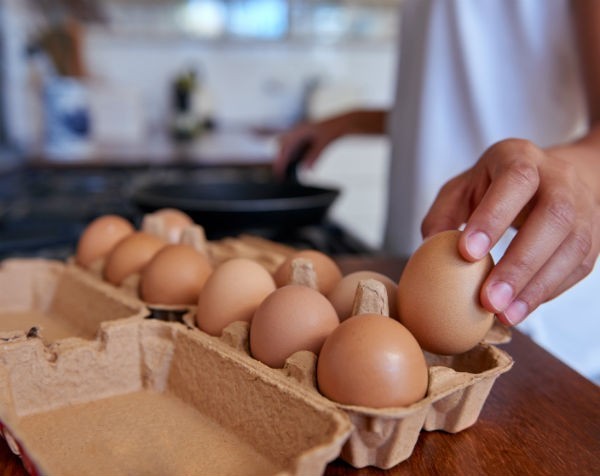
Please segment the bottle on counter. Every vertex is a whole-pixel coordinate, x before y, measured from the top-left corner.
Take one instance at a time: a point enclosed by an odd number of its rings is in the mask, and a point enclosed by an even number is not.
[[[175,140],[180,141],[187,141],[195,139],[203,132],[214,128],[214,123],[210,106],[210,99],[203,85],[199,74],[195,70],[191,69],[177,75],[172,84],[172,102],[173,112],[172,133]]]

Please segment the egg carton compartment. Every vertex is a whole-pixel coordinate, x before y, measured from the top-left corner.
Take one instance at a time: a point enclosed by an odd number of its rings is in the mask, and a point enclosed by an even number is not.
[[[81,341],[67,348],[50,348],[38,337],[24,339],[0,351],[0,418],[3,434],[32,475],[142,475],[189,474],[312,476],[323,473],[328,462],[336,458],[351,429],[349,419],[331,403],[301,391],[286,377],[274,372],[268,372],[224,343],[199,332],[190,332],[182,324],[143,319],[139,321],[114,321],[106,323],[96,341]]]
[[[249,345],[249,324],[245,322],[234,322],[226,327],[220,337],[209,337],[225,343],[264,372],[282,374],[289,378],[299,389],[334,404],[349,417],[353,425],[353,431],[342,449],[340,457],[348,463],[357,468],[373,466],[383,469],[388,469],[409,458],[418,440],[421,430],[430,431],[440,430],[450,433],[456,433],[473,425],[477,420],[496,378],[512,368],[513,360],[507,353],[491,344],[482,343],[466,353],[454,356],[442,356],[425,352],[429,373],[428,394],[421,400],[407,407],[387,408],[379,409],[337,404],[318,392],[316,373],[317,355],[308,351],[296,352],[288,358],[282,370],[271,368],[251,357]],[[195,326],[193,313],[184,315],[184,321],[191,333],[204,333]]]
[[[0,262],[0,343],[14,342],[33,335],[38,335],[48,343],[56,343],[68,338],[94,339],[103,322],[118,319],[141,319],[148,315],[148,311],[142,302],[125,295],[112,287],[93,278],[87,273],[58,261],[39,259],[11,259]]]

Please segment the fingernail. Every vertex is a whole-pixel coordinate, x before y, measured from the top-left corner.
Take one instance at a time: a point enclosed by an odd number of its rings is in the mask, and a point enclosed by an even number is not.
[[[497,312],[503,312],[511,303],[513,299],[513,290],[512,286],[505,282],[500,281],[491,285],[488,289],[488,298],[490,302],[494,308]]]
[[[473,258],[480,259],[484,257],[489,251],[491,241],[487,234],[479,231],[469,234],[466,239],[466,247],[468,252]]]
[[[524,301],[520,300],[514,300],[508,307],[505,311],[504,315],[507,321],[513,326],[518,324],[524,320],[527,314],[528,310],[528,305]]]

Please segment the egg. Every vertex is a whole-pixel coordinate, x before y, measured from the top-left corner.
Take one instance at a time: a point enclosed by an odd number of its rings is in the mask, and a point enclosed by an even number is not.
[[[251,322],[250,331],[250,352],[253,357],[271,367],[282,368],[286,359],[295,352],[305,350],[318,354],[325,339],[339,324],[337,314],[331,303],[319,292],[304,285],[288,285],[278,289],[269,295],[257,309]]]
[[[95,219],[85,228],[78,241],[75,258],[76,263],[84,267],[89,268],[96,261],[105,257],[118,242],[135,231],[134,227],[128,220],[116,215],[105,215]]]
[[[227,325],[236,321],[250,321],[255,311],[263,300],[277,288],[270,273],[261,264],[246,258],[232,258],[218,266],[207,280],[200,293],[197,305],[196,324],[202,330],[212,335],[219,336]]]
[[[279,288],[292,283],[292,264],[295,259],[300,258],[304,258],[312,262],[316,273],[318,290],[325,295],[329,294],[341,279],[342,274],[338,266],[333,259],[321,252],[314,250],[302,250],[292,254],[279,266],[274,275],[275,282]]]
[[[107,257],[103,271],[103,275],[104,279],[114,285],[119,286],[126,278],[135,273],[140,272],[159,250],[165,246],[166,242],[152,235],[142,232],[134,232],[120,241],[112,250]]]
[[[390,278],[380,273],[366,270],[362,271],[357,271],[344,276],[327,296],[335,308],[341,322],[352,315],[354,301],[358,284],[361,280],[374,279],[384,284],[388,296],[389,312],[391,317],[397,318],[397,283]]]
[[[401,276],[398,287],[398,306],[400,320],[416,338],[423,349],[433,353],[448,355],[463,353],[474,347],[482,340],[493,324],[494,315],[482,307],[479,299],[481,286],[494,264],[490,254],[476,262],[468,262],[461,257],[458,250],[459,231],[453,230],[439,233],[425,240],[410,258]]]
[[[201,290],[212,272],[212,267],[208,259],[189,245],[177,244],[170,244],[159,250],[143,269],[140,279],[140,297],[148,303],[170,305],[192,305],[196,304]]]
[[[317,379],[319,391],[331,400],[342,404],[378,408],[406,406],[421,400],[427,394],[428,380],[428,369],[423,352],[416,340],[404,326],[394,319],[376,314],[364,314],[346,319],[326,338],[317,360]]]
[[[150,219],[154,220],[156,224],[160,229],[159,236],[161,236],[170,243],[179,243],[183,230],[195,224],[190,216],[183,211],[173,208],[162,208],[144,217],[144,220]]]

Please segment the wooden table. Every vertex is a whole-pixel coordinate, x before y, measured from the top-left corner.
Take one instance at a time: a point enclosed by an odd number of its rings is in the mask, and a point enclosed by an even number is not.
[[[453,435],[440,432],[422,433],[411,457],[406,461],[387,471],[371,468],[355,469],[340,460],[335,461],[327,467],[325,474],[330,476],[405,475],[518,475],[579,476],[600,474],[600,388],[565,365],[520,333],[515,331],[511,342],[502,347],[516,360],[513,369],[499,378],[494,385],[477,423],[463,432]],[[383,257],[365,258],[341,258],[339,262],[345,272],[361,269],[374,269],[398,279],[404,260]],[[4,442],[0,440],[0,476],[22,476],[27,475],[19,459],[12,454]]]

